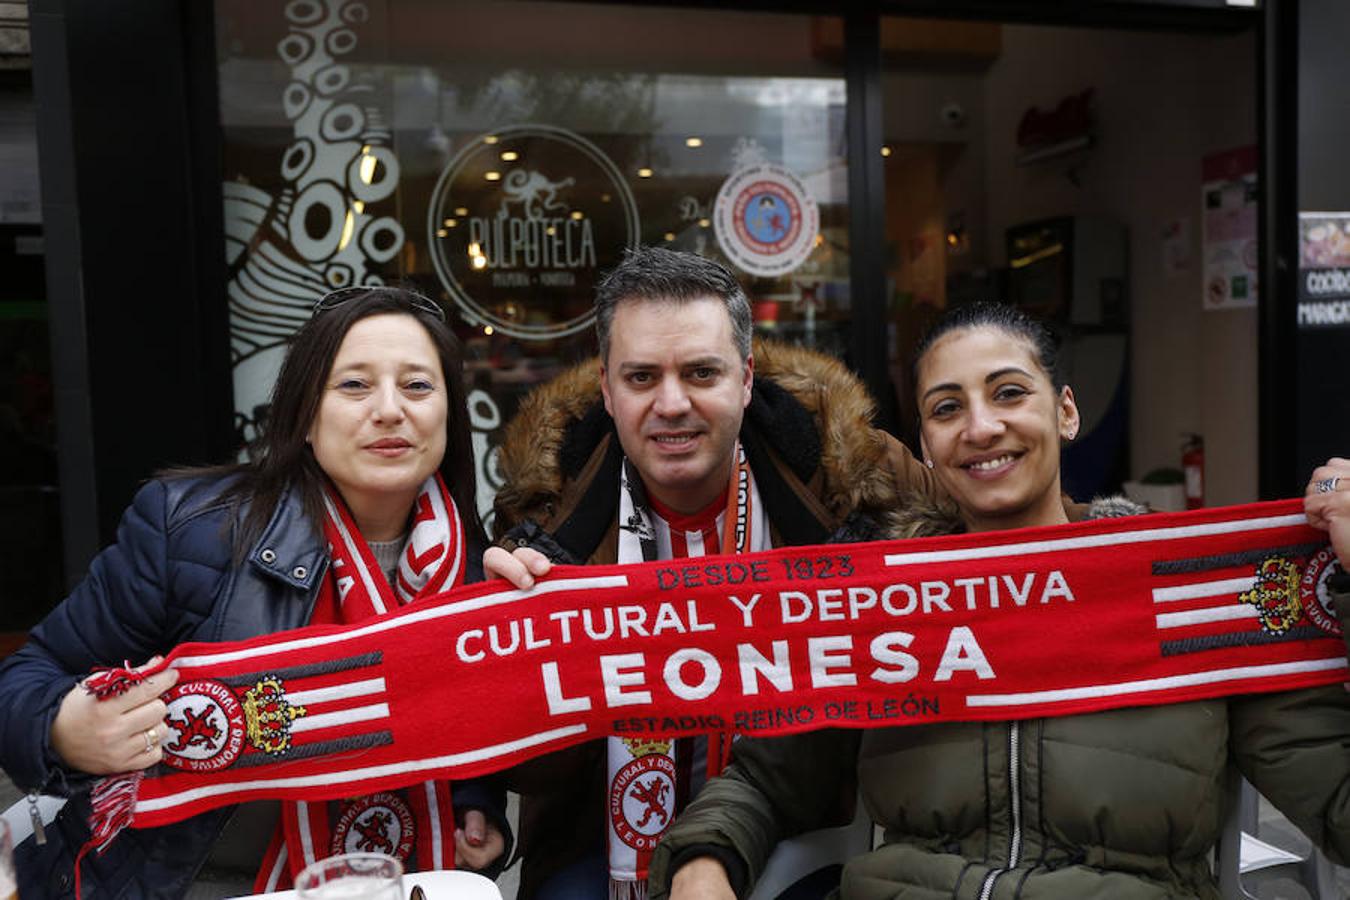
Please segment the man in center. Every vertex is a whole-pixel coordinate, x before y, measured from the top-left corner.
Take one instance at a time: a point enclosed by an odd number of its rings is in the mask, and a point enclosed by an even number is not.
[[[484,560],[488,571],[526,587],[552,563],[614,564],[756,551],[778,546],[876,539],[877,522],[904,492],[933,493],[931,474],[901,444],[871,425],[873,405],[861,383],[834,358],[780,344],[753,343],[749,301],[732,274],[713,260],[656,247],[632,251],[598,286],[595,309],[600,355],[532,392],[506,430],[499,459],[505,486],[495,500],[495,527],[501,542]],[[665,753],[676,771],[674,795],[660,798],[665,824],[723,765],[730,751],[730,734],[666,742],[643,742],[611,737],[538,758],[512,771],[510,780],[521,795],[522,900],[589,900],[645,896],[646,865],[656,833],[630,845],[609,814],[611,793],[632,790],[632,780],[619,776],[643,755]],[[838,869],[811,864],[798,896],[824,896]],[[840,797],[839,825],[850,821],[854,796]],[[861,840],[870,840],[870,826],[861,824]]]

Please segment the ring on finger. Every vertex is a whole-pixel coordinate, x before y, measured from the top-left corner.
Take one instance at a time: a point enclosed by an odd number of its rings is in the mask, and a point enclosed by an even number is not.
[[[1318,480],[1315,484],[1315,493],[1330,493],[1336,491],[1339,475],[1334,477]]]
[[[145,753],[149,754],[153,753],[159,741],[159,737],[157,729],[152,727],[146,730],[143,735],[145,742]]]

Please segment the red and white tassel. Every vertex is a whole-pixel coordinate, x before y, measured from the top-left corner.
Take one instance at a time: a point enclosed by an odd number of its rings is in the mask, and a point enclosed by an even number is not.
[[[139,671],[133,668],[128,660],[122,666],[95,670],[94,674],[85,679],[82,684],[86,691],[101,701],[121,695],[142,682],[150,673],[144,670]]]
[[[91,793],[90,839],[80,848],[75,861],[75,895],[81,897],[81,863],[88,851],[92,849],[101,856],[120,832],[131,824],[134,814],[134,808],[142,775],[141,770],[102,778],[96,785]]]
[[[106,777],[97,782],[91,793],[90,839],[80,848],[75,861],[75,896],[81,897],[81,862],[91,848],[101,856],[120,832],[132,823],[136,799],[143,774],[140,770]],[[123,666],[99,670],[83,682],[84,689],[101,701],[121,695],[145,680],[147,672],[134,670],[128,661]]]
[[[91,794],[92,813],[90,822],[91,830],[90,842],[101,855],[116,836],[132,823],[137,795],[143,772],[137,771],[105,777],[96,784]]]
[[[648,887],[646,880],[636,881],[622,881],[611,878],[609,882],[609,900],[648,900]]]

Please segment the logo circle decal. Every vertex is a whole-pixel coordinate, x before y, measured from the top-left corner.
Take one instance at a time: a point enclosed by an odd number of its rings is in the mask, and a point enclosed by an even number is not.
[[[774,277],[792,272],[806,260],[814,248],[819,228],[819,208],[801,180],[784,167],[768,164],[753,164],[734,172],[719,189],[714,205],[715,232],[720,249],[734,265],[753,276]]]
[[[242,706],[228,687],[214,680],[198,680],[179,684],[163,695],[167,706],[166,721],[171,733],[163,740],[164,764],[180,770],[198,772],[213,772],[226,768],[238,758],[244,747],[246,728]]]
[[[399,796],[385,791],[356,799],[344,805],[333,831],[330,849],[333,854],[368,852],[379,852],[405,861],[410,857],[414,844],[415,827],[411,810]]]
[[[1334,603],[1326,583],[1329,576],[1341,570],[1333,549],[1328,544],[1311,557],[1300,580],[1300,597],[1303,608],[1309,620],[1326,633],[1337,636],[1342,635],[1342,629],[1334,608]]]
[[[435,185],[428,211],[428,247],[438,278],[467,320],[524,340],[549,340],[578,332],[592,324],[594,287],[601,273],[617,265],[626,248],[637,248],[640,238],[638,209],[632,192],[618,168],[597,145],[571,131],[547,125],[518,125],[467,142],[445,168]]]
[[[651,753],[633,760],[620,769],[612,781],[609,808],[613,830],[625,844],[639,851],[650,851],[655,847],[673,816],[676,772],[674,762],[664,753]]]

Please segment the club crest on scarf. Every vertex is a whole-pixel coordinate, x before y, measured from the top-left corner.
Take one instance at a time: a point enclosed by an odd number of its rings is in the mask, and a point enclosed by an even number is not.
[[[1239,600],[1255,607],[1263,631],[1270,634],[1283,634],[1303,619],[1303,609],[1299,601],[1299,569],[1295,563],[1283,556],[1272,556],[1262,561],[1256,568],[1254,585],[1251,590],[1239,593]]]
[[[1274,636],[1286,635],[1299,626],[1306,627],[1310,623],[1329,635],[1339,636],[1341,631],[1326,584],[1327,577],[1340,569],[1334,553],[1328,544],[1309,554],[1306,565],[1300,566],[1301,553],[1296,557],[1289,553],[1269,555],[1256,565],[1252,588],[1238,593],[1238,600],[1253,607],[1263,633]]]
[[[246,731],[245,716],[240,703],[228,687],[215,680],[196,680],[177,685],[163,696],[167,706],[166,723],[172,732],[163,743],[163,764],[180,770],[198,772],[214,772],[232,765],[243,750]]]
[[[1342,631],[1327,584],[1328,577],[1342,570],[1332,549],[1328,544],[1311,557],[1299,583],[1299,596],[1303,610],[1307,616],[1317,627],[1330,634],[1340,636]]]
[[[292,704],[287,698],[282,680],[273,675],[257,681],[254,687],[246,692],[243,704],[249,742],[255,748],[271,755],[281,755],[290,747],[292,724],[296,719],[307,715],[306,707]]]
[[[333,829],[330,850],[332,854],[363,852],[379,852],[406,861],[411,855],[415,840],[415,827],[412,811],[400,797],[393,793],[381,792],[346,802]]]
[[[652,851],[674,816],[676,768],[670,755],[671,741],[648,741],[625,739],[624,741],[634,758],[619,770],[611,782],[609,809],[612,826],[617,837],[635,850]]]

